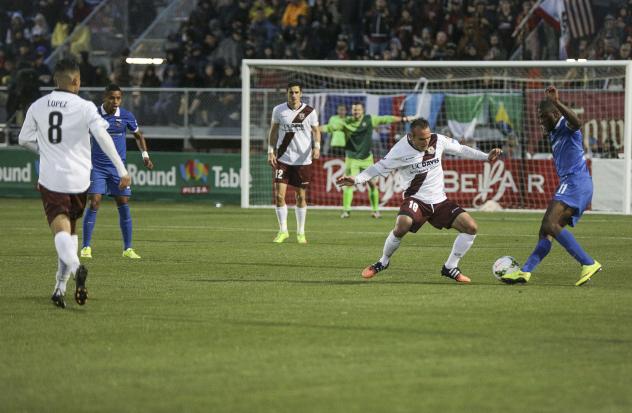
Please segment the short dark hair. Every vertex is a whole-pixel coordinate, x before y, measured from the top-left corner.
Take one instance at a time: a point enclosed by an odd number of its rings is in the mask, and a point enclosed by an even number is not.
[[[419,119],[415,119],[411,124],[411,129],[415,128],[419,128],[423,129],[430,128],[429,121],[424,118],[417,118]]]
[[[297,86],[301,91],[303,90],[303,86],[301,82],[294,80],[287,82],[287,89],[285,89],[289,91],[292,87]]]
[[[551,101],[547,100],[541,100],[539,103],[538,107],[540,111],[545,112],[560,112],[557,108]]]
[[[354,101],[352,104],[352,106],[360,105],[361,106],[364,108],[364,102],[360,101]]]
[[[122,92],[121,88],[117,84],[111,83],[112,84],[107,85],[104,91],[107,94],[109,92],[117,91]]]
[[[76,60],[71,58],[65,58],[58,61],[55,66],[54,70],[54,74],[72,72],[76,72],[80,71],[80,67]]]

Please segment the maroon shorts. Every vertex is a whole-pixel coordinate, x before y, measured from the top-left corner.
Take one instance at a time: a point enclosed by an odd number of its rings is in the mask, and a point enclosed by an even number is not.
[[[413,218],[413,224],[409,232],[416,233],[427,220],[433,227],[440,229],[444,228],[448,229],[451,228],[453,222],[459,214],[466,211],[453,201],[447,199],[440,203],[436,204],[427,204],[413,197],[409,197],[404,199],[399,211],[398,215],[405,215]]]
[[[61,214],[67,215],[72,220],[76,220],[82,217],[84,209],[86,204],[87,192],[76,194],[68,194],[51,191],[39,184],[39,189],[46,216],[50,226],[55,217]]]
[[[309,184],[311,179],[312,165],[288,165],[281,162],[277,162],[277,166],[274,172],[274,183],[283,183],[300,188],[306,188]]]

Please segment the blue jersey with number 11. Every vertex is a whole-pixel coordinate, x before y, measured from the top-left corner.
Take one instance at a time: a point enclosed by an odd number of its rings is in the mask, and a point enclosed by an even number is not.
[[[126,134],[128,130],[134,133],[139,130],[137,121],[132,113],[124,109],[119,107],[114,114],[107,114],[102,105],[98,109],[99,114],[107,121],[109,125],[107,129],[108,133],[112,136],[113,141],[118,153],[123,161],[126,162]],[[113,164],[94,139],[95,138],[91,137],[92,149],[92,162],[93,168],[115,169]]]

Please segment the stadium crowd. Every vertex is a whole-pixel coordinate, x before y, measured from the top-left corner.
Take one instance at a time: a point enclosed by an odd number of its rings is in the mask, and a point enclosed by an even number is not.
[[[165,40],[166,67],[157,71],[150,69],[135,79],[119,63],[126,55],[115,61],[111,67],[93,67],[86,53],[81,58],[85,85],[102,85],[108,78],[121,85],[188,87],[238,87],[240,61],[244,58],[303,59],[440,60],[503,60],[511,58],[552,60],[559,58],[558,34],[545,23],[529,38],[522,39],[522,34],[532,32],[541,19],[534,14],[525,24],[526,30],[514,33],[534,4],[534,0],[428,0],[424,2],[406,0],[200,0],[186,21]],[[9,85],[19,69],[29,67],[34,69],[42,85],[51,85],[50,69],[44,63],[45,58],[68,37],[75,25],[83,20],[101,0],[0,0],[0,85]],[[583,37],[573,38],[568,47],[568,57],[594,59],[630,59],[632,45],[632,0],[593,1],[595,32]],[[149,7],[152,1],[133,2]]]

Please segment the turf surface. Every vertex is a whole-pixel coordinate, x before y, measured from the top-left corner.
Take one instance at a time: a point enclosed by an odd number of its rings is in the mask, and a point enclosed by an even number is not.
[[[72,411],[357,412],[631,412],[632,394],[627,387],[632,380],[632,280],[629,276],[632,216],[586,215],[574,231],[580,243],[606,267],[586,287],[574,287],[580,266],[557,244],[526,286],[503,286],[491,276],[491,265],[498,256],[513,255],[523,262],[535,244],[541,214],[473,213],[480,227],[476,242],[460,266],[473,280],[472,285],[458,285],[438,274],[454,240],[455,231],[439,231],[429,226],[405,238],[389,269],[368,282],[361,279],[360,270],[380,257],[384,238],[392,226],[395,212],[386,212],[382,220],[372,220],[366,212],[354,212],[349,220],[339,220],[337,211],[309,211],[307,225],[308,246],[295,243],[293,212],[289,214],[291,238],[280,246],[270,242],[276,231],[276,219],[271,209],[215,208],[207,204],[133,203],[135,249],[143,258],[139,261],[124,260],[115,205],[105,201],[99,213],[93,240],[93,259],[87,260],[90,297],[86,306],[79,308],[68,294],[69,309],[57,309],[50,301],[56,267],[54,247],[38,200],[0,200],[0,219],[0,411]]]

